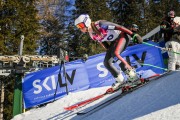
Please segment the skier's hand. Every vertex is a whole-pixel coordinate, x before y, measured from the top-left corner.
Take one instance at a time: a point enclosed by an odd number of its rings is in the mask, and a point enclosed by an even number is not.
[[[133,69],[132,68],[130,65],[126,65],[125,68],[129,70]]]
[[[141,44],[143,41],[142,37],[138,34],[134,34],[133,32],[132,37],[133,43],[136,43]]]

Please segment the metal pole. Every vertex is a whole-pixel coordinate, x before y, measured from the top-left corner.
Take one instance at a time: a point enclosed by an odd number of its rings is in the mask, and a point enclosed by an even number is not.
[[[13,109],[13,118],[16,114],[17,115],[22,113],[22,78],[24,74],[23,72],[23,68],[24,64],[23,66],[24,63],[22,61],[22,57],[20,61],[18,64],[17,64],[15,72],[15,79],[14,94]],[[19,48],[19,56],[22,56],[23,49],[24,35],[21,35],[21,40]]]
[[[22,56],[23,48],[24,36],[25,35],[21,35],[21,40],[19,48],[19,55]]]
[[[63,75],[65,79],[66,85],[66,90],[67,96],[69,94],[68,85],[66,72],[65,64],[64,60],[62,66],[63,64]]]
[[[13,118],[16,114],[17,115],[22,113],[22,75],[20,74],[16,74],[15,85],[14,90],[14,94],[13,109]]]

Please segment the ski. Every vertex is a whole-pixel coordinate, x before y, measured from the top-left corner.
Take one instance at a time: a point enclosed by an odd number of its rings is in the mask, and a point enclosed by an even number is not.
[[[109,93],[105,92],[105,93],[98,95],[94,97],[80,102],[70,106],[66,107],[63,108],[68,111],[72,111],[76,109],[80,108],[87,105],[88,104],[89,104],[102,98],[107,95],[113,94],[114,93],[118,93],[118,94],[119,96],[121,93],[120,91],[120,93],[117,92],[119,91],[115,91],[111,93]]]
[[[107,94],[106,93],[102,93],[104,94],[101,94],[97,96],[86,100],[71,106],[65,107],[64,109],[66,110],[71,111],[78,108],[88,104],[89,103],[90,103],[103,97]]]
[[[126,95],[129,94],[129,93],[134,91],[144,86],[150,82],[151,81],[156,80],[166,75],[170,75],[168,74],[172,72],[166,72],[162,74],[161,75],[157,74],[154,76],[152,76],[143,80],[146,80],[141,82],[143,82],[143,84],[141,84],[129,89],[128,86],[123,87],[123,89],[127,90],[124,92],[122,92],[122,94],[116,96],[103,102],[102,103],[88,109],[88,108],[84,110],[80,111],[75,114],[79,115],[92,114],[97,111],[116,101]]]
[[[68,111],[72,111],[81,107],[86,106],[86,105],[98,100],[99,99],[100,99],[107,95],[112,94],[118,91],[119,90],[112,92],[113,93],[108,93],[107,91],[104,93],[94,97],[86,100],[84,101],[82,101],[78,103],[64,108],[64,109]],[[122,90],[123,92],[127,90],[127,89],[131,89],[129,87],[129,85],[125,85],[127,86],[124,86]],[[158,74],[155,75],[145,79],[146,81],[151,78],[158,76],[160,75]],[[122,92],[119,92],[121,93],[117,94],[118,97]],[[140,82],[143,83],[143,81]],[[141,80],[143,80],[142,78]]]
[[[93,113],[99,110],[112,103],[118,100],[129,93],[141,87],[143,85],[139,86],[135,88],[123,93],[112,98],[106,101],[105,101],[102,103],[90,109],[89,109],[75,113],[78,115],[84,115],[90,113],[92,114]]]

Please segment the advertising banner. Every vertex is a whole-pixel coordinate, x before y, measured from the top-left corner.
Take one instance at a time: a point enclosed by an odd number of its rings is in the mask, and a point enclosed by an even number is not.
[[[93,56],[90,56],[87,61],[80,60],[80,59],[75,61],[69,62],[64,64],[65,68],[66,78],[68,79],[65,79],[63,71],[63,67],[57,66],[49,68],[39,71],[28,74],[24,77],[23,82],[23,88],[24,104],[25,108],[29,108],[35,106],[52,101],[55,99],[62,97],[68,94],[67,93],[66,87],[68,90],[68,92],[75,92],[88,89],[90,88],[106,86],[111,85],[114,81],[114,79],[108,70],[104,67],[103,62],[105,55],[105,53],[101,53]],[[142,44],[138,44],[140,45],[136,45],[128,47],[121,55],[129,64],[135,68],[137,72],[141,72],[142,73],[149,70],[155,73],[162,73],[165,72],[161,69],[156,68],[151,66],[148,66],[148,64],[161,67],[164,67],[161,51],[157,48],[150,46]],[[114,65],[115,65],[120,69],[119,64],[120,66],[120,62],[115,56],[114,61]],[[151,44],[155,44],[156,45],[155,43],[151,42]]]

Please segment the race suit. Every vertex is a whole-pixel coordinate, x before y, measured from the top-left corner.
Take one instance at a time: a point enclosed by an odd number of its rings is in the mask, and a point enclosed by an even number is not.
[[[97,34],[97,32],[89,33],[92,39],[99,42],[103,44],[107,50],[106,53],[104,61],[104,66],[110,71],[112,75],[116,78],[120,72],[113,64],[114,60],[114,57],[116,57],[121,61],[120,66],[122,71],[126,71],[127,68],[126,67],[127,65],[131,66],[121,57],[120,53],[121,53],[125,50],[129,43],[129,40],[128,35],[132,36],[133,34],[133,32],[129,30],[124,27],[111,22],[106,21],[102,20],[98,21],[97,20],[94,24],[94,27],[91,23],[92,28],[94,28],[93,31],[99,31],[100,34]],[[109,43],[111,44],[107,44],[107,42]],[[95,29],[97,30],[94,30]]]

